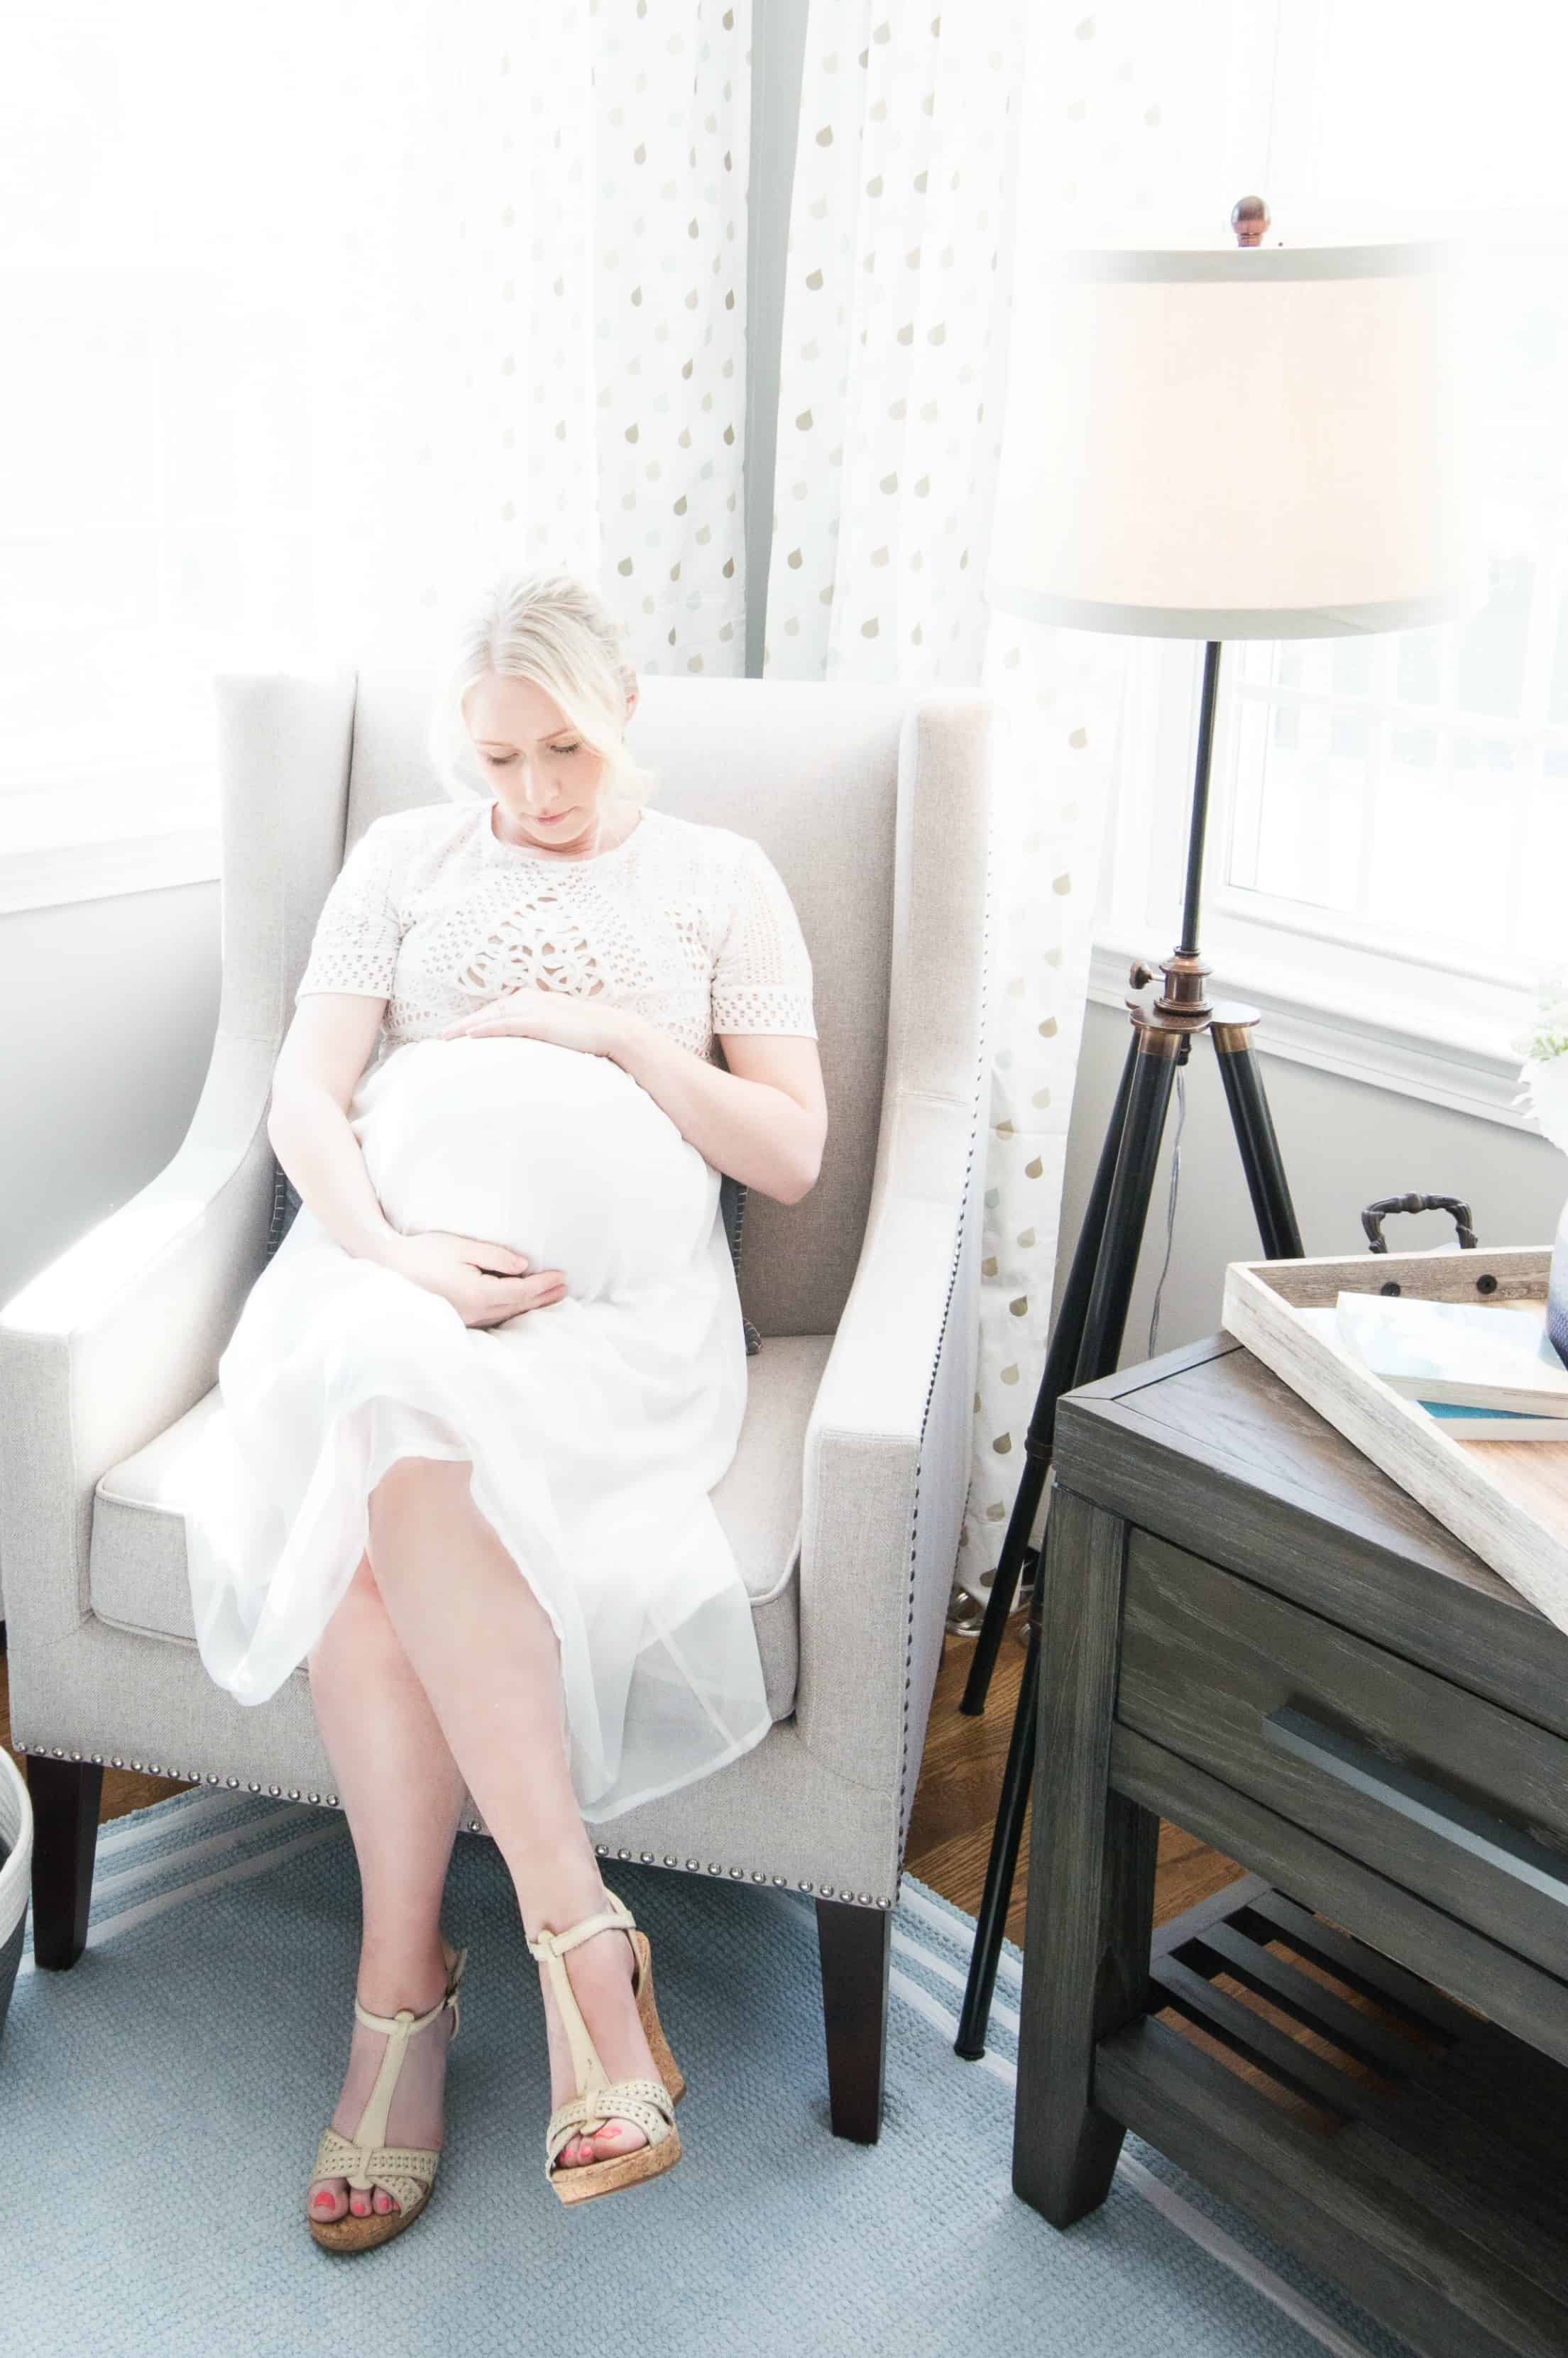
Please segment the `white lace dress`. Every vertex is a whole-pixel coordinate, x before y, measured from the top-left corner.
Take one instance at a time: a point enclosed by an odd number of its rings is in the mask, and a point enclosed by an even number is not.
[[[810,959],[787,889],[760,844],[735,831],[646,807],[622,843],[588,860],[535,853],[496,838],[490,802],[418,807],[374,821],[347,858],[324,905],[299,992],[352,992],[387,1001],[382,1033],[348,1112],[385,1216],[405,1235],[436,1229],[499,1241],[566,1275],[567,1296],[494,1327],[470,1328],[441,1296],[340,1246],[304,1206],[248,1296],[219,1368],[221,1401],[192,1472],[184,1523],[195,1626],[204,1667],[239,1702],[265,1703],[309,1652],[346,1590],[368,1541],[368,1496],[394,1461],[409,1455],[471,1462],[471,1497],[545,1606],[560,1644],[562,1724],[581,1815],[595,1824],[714,1771],[760,1742],[771,1725],[747,1592],[708,1496],[732,1461],[746,1401],[748,1359],[715,1170],[643,1087],[611,1058],[517,1036],[440,1040],[441,1030],[519,983],[630,1006],[709,1061],[717,1033],[815,1033]]]

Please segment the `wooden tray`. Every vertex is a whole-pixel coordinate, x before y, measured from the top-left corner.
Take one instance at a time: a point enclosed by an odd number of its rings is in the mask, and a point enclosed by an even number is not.
[[[1395,1287],[1411,1297],[1507,1306],[1546,1300],[1551,1249],[1519,1247],[1492,1250],[1450,1247],[1434,1252],[1231,1263],[1226,1271],[1223,1326],[1559,1628],[1568,1629],[1568,1443],[1456,1441],[1433,1418],[1296,1314],[1299,1310],[1332,1308],[1340,1291],[1379,1293]]]

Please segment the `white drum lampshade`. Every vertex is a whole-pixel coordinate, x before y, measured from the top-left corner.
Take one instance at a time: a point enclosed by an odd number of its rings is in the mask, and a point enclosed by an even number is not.
[[[1422,627],[1475,612],[1487,595],[1472,492],[1471,357],[1465,330],[1464,248],[1433,241],[1249,248],[1037,248],[1019,257],[1007,406],[986,594],[993,608],[1069,627],[1210,640],[1320,636]]]

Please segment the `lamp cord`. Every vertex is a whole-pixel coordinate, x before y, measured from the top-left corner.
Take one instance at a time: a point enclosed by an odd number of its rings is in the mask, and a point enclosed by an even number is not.
[[[1175,1076],[1177,1100],[1177,1119],[1173,1139],[1166,1219],[1166,1236],[1164,1258],[1155,1292],[1150,1325],[1147,1357],[1154,1357],[1162,1293],[1171,1264],[1180,1176],[1181,1141],[1186,1109],[1185,1071],[1179,1066]]]

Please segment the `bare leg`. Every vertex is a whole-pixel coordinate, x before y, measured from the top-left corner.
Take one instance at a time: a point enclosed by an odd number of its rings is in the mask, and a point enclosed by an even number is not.
[[[371,1498],[370,1557],[390,1618],[512,1876],[527,1937],[563,1929],[603,1906],[605,1889],[572,1786],[562,1732],[559,1645],[544,1607],[470,1496],[469,1462],[407,1457],[395,1464]],[[635,1959],[630,1940],[611,1928],[576,1945],[564,1961],[572,1990],[609,2076],[658,2076],[632,1995]],[[632,2150],[647,2141],[636,2124],[609,2117],[602,2128],[564,2148],[563,2167]],[[569,2047],[541,1963],[554,2105],[576,2087]]]
[[[438,2000],[447,1980],[438,1925],[446,1877],[464,1796],[463,1781],[421,1685],[393,1628],[366,1556],[362,1558],[349,1590],[308,1659],[312,1704],[353,1837],[362,1884],[362,1938],[356,1987],[367,2010],[391,2015],[406,2006],[421,2014]],[[388,2125],[388,2143],[439,2148],[443,2139],[442,2103],[451,2012],[449,2008],[413,2037],[394,2098]],[[353,2020],[348,2071],[331,2125],[352,2136],[378,2072],[387,2039]],[[327,2220],[399,2207],[384,2187],[351,2194],[341,2176],[314,2181],[308,2194],[312,2215]]]

